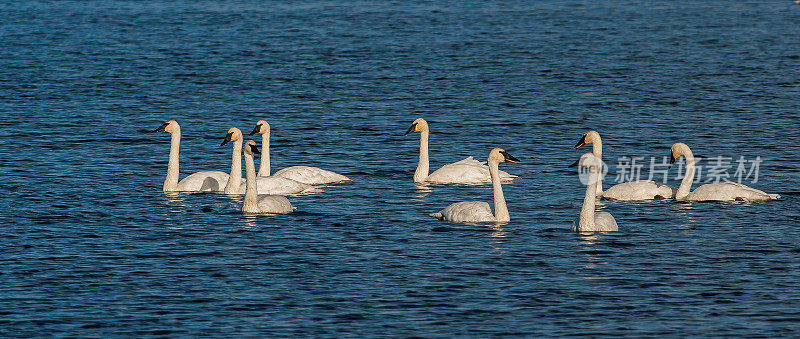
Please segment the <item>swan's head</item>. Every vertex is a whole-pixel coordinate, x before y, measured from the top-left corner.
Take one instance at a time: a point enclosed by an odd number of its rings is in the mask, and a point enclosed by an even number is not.
[[[270,132],[270,125],[264,120],[259,120],[256,125],[252,132],[249,133],[249,135],[254,135],[252,134],[259,133],[266,134]]]
[[[603,163],[602,165],[602,160],[595,156],[591,153],[585,153],[575,162],[568,167],[574,167],[579,166],[588,168],[592,172],[598,172],[602,171]]]
[[[690,148],[686,144],[678,142],[680,143],[674,143],[671,147],[671,155],[670,166],[682,156],[694,158],[693,154]]]
[[[518,163],[520,160],[512,156],[504,150],[499,148],[494,148],[490,153],[488,160],[493,161],[498,163],[505,162]]]
[[[165,132],[169,133],[180,132],[180,127],[176,120],[170,120],[165,122],[160,126],[160,127],[153,131],[154,132]]]
[[[413,132],[419,132],[428,131],[428,125],[427,121],[422,118],[419,118],[415,120],[414,121],[407,131],[403,134],[407,135]]]
[[[584,134],[580,140],[575,146],[576,150],[577,149],[584,145],[588,144],[592,144],[600,141],[600,138],[599,133],[593,130],[592,130],[585,133]]]
[[[260,151],[258,149],[255,141],[251,140],[247,140],[243,148],[244,153],[245,155],[258,157],[260,155]]]
[[[243,140],[243,136],[241,131],[237,128],[235,127],[231,127],[228,131],[225,138],[221,144],[220,146],[224,145],[229,142]]]

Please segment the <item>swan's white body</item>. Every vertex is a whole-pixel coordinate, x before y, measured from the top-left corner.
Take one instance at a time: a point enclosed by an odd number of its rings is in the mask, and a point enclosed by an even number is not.
[[[407,134],[413,131],[420,131],[419,161],[413,179],[417,183],[450,184],[483,184],[492,182],[489,165],[488,167],[485,162],[480,162],[476,160],[471,156],[460,161],[446,165],[435,171],[429,174],[430,167],[429,160],[429,130],[427,122],[421,118],[417,118],[406,133]],[[510,183],[519,176],[512,175],[503,171],[498,171],[499,180],[503,183]]]
[[[601,194],[601,197],[612,200],[625,200],[629,201],[636,200],[663,199],[670,199],[674,197],[675,190],[671,187],[654,181],[645,180],[636,181],[623,183],[613,186]]]
[[[733,201],[764,202],[780,198],[779,194],[769,194],[742,184],[730,182],[705,184],[691,192],[691,186],[694,179],[695,169],[695,161],[692,151],[686,144],[680,143],[675,143],[671,148],[671,153],[673,162],[683,155],[686,160],[686,172],[675,195],[676,200],[683,201]]]
[[[286,178],[276,177],[256,177],[257,183],[258,194],[286,195],[320,193],[322,189]],[[226,141],[233,141],[233,147],[231,167],[228,184],[225,186],[224,193],[229,194],[244,194],[246,191],[246,181],[241,179],[241,161],[243,141],[243,137],[240,130],[236,127],[229,129]]]
[[[674,197],[675,190],[669,186],[650,180],[642,180],[617,184],[604,191],[602,184],[602,175],[599,175],[597,181],[596,196],[612,200],[619,200],[628,201],[658,199],[670,199]],[[599,135],[596,131],[587,131],[575,147],[579,148],[584,144],[592,143],[592,154],[602,161],[602,141]]]
[[[248,214],[282,214],[289,213],[295,210],[287,198],[279,195],[258,195],[258,186],[259,182],[256,178],[255,168],[253,156],[253,152],[245,152],[246,172],[247,183],[245,192],[244,203],[242,207],[242,212]],[[252,142],[253,147],[256,144],[250,140],[248,143]]]
[[[174,120],[170,120],[157,129],[156,132],[161,131],[166,132],[171,134],[171,142],[167,175],[163,185],[163,192],[222,192],[228,181],[229,175],[220,171],[201,171],[192,174],[179,181],[179,153],[181,134],[181,129],[178,123]]]
[[[354,181],[343,175],[316,167],[308,166],[293,166],[282,169],[271,175],[270,148],[270,136],[271,130],[269,125],[266,121],[262,120],[257,123],[255,128],[251,134],[258,132],[262,134],[262,149],[260,165],[258,173],[258,177],[271,177],[269,176],[284,178],[311,185],[345,182],[349,182]]]
[[[578,163],[579,166],[589,167],[589,178],[582,207],[577,225],[573,226],[573,231],[583,233],[617,231],[618,226],[613,216],[607,212],[596,212],[595,210],[597,185],[595,183],[600,177],[600,172],[602,169],[602,161],[591,153],[587,153],[582,156]]]
[[[496,148],[491,151],[489,158],[489,166],[494,198],[494,211],[487,202],[474,201],[453,203],[439,212],[430,214],[433,217],[442,220],[453,222],[506,222],[510,221],[510,216],[506,204],[502,190],[501,179],[499,173],[499,162],[504,161],[517,162],[515,158],[509,156],[505,151]]]
[[[218,193],[223,191],[224,187],[227,183],[229,175],[220,171],[199,171],[188,176],[178,182],[174,188],[169,189],[166,180],[164,187],[164,192],[211,192]]]

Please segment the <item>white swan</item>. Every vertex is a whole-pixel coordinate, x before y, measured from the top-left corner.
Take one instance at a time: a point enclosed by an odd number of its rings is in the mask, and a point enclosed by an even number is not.
[[[169,158],[167,175],[163,185],[163,192],[221,192],[228,181],[229,175],[220,171],[201,171],[192,174],[179,181],[179,153],[181,134],[181,129],[178,123],[174,120],[169,120],[163,124],[153,132],[165,132],[171,134],[171,144]]]
[[[246,187],[242,212],[246,214],[282,214],[289,213],[295,210],[287,198],[279,195],[266,195],[258,196],[258,185],[260,184],[256,177],[254,161],[254,155],[258,153],[255,142],[249,139],[244,148],[244,152],[246,172]]]
[[[685,174],[675,195],[676,200],[681,201],[736,201],[763,202],[780,198],[779,194],[769,194],[742,184],[730,182],[704,184],[691,192],[691,186],[694,179],[695,169],[695,160],[691,150],[685,143],[674,143],[671,148],[671,159],[670,163],[673,164],[681,156],[685,157],[686,167]]]
[[[354,181],[343,175],[316,167],[306,166],[292,166],[281,169],[271,176],[286,178],[308,184],[324,184],[346,182]],[[270,125],[264,120],[259,120],[254,129],[249,135],[260,133],[262,134],[262,150],[261,159],[258,176],[262,176],[267,177],[271,175],[270,160]]]
[[[517,163],[519,160],[510,155],[505,150],[498,148],[494,148],[490,153],[488,159],[494,198],[494,213],[488,203],[478,201],[462,202],[454,203],[437,213],[429,214],[433,217],[442,220],[454,222],[506,222],[510,221],[510,217],[503,194],[501,184],[501,179],[499,173],[499,162],[508,162]]]
[[[618,227],[614,217],[608,212],[595,212],[596,194],[597,186],[595,181],[599,180],[602,169],[602,160],[591,153],[586,153],[577,161],[568,167],[582,166],[588,168],[589,174],[585,196],[579,218],[578,224],[573,227],[573,231],[581,233],[617,231]]]
[[[290,166],[275,172],[272,176],[290,179],[311,185],[328,184],[343,182],[352,182],[353,180],[343,175],[316,167],[308,166]],[[258,176],[269,177],[271,172],[270,164],[269,147],[270,127],[266,120],[259,120],[250,135],[257,133],[261,133],[261,163],[258,169]]]
[[[674,197],[675,190],[669,186],[650,180],[640,180],[618,184],[613,186],[607,190],[603,192],[602,181],[602,174],[597,179],[597,189],[596,196],[612,200],[623,200],[627,201],[657,199],[670,199]],[[595,157],[602,160],[602,142],[598,132],[592,130],[585,133],[581,139],[574,147],[577,149],[586,144],[592,144],[592,152]]]
[[[243,138],[241,131],[234,127],[229,129],[222,145],[228,142],[233,142],[233,148],[230,179],[224,189],[224,193],[229,194],[243,194],[246,190],[246,183],[241,180],[241,162]],[[257,177],[259,194],[275,194],[279,195],[319,193],[322,189],[286,178],[276,177]]]
[[[492,183],[489,168],[485,163],[475,160],[472,156],[457,162],[443,166],[443,167],[429,174],[429,155],[428,151],[429,133],[429,129],[427,121],[421,118],[417,118],[412,124],[410,128],[406,131],[404,135],[416,131],[420,132],[420,146],[419,161],[413,178],[414,182],[419,183],[450,184],[477,184]],[[508,183],[519,177],[502,171],[499,171],[499,177],[502,183]]]

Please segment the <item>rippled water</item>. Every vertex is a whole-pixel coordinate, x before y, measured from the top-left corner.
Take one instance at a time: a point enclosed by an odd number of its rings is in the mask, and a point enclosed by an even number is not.
[[[0,140],[1,206],[0,336],[218,335],[301,336],[605,335],[790,336],[800,335],[800,237],[798,233],[798,86],[800,63],[799,7],[789,2],[676,1],[657,3],[614,1],[469,2],[269,2],[33,1],[0,4]],[[568,165],[582,153],[571,148],[588,128],[602,132],[607,162],[622,156],[665,157],[672,142],[686,142],[701,156],[763,157],[757,187],[785,198],[765,204],[681,204],[670,201],[602,204],[617,217],[620,232],[586,237],[570,232],[585,191]],[[239,200],[216,194],[162,195],[170,137],[146,133],[171,118],[183,125],[181,168],[184,176],[197,170],[229,170],[230,148],[218,146],[230,126],[247,131],[261,118],[273,125],[273,168],[306,164],[341,172],[357,182],[329,187],[324,194],[291,198],[298,212],[274,217],[243,218]],[[499,227],[447,224],[426,216],[458,200],[491,200],[489,186],[437,186],[421,190],[412,184],[419,135],[401,136],[417,116],[430,121],[432,169],[471,155],[484,159],[492,147],[503,147],[523,162],[501,167],[524,178],[504,188],[513,221]]]

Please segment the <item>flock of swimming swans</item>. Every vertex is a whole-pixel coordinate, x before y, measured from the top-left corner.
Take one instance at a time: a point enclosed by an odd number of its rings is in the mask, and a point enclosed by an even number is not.
[[[277,214],[290,213],[296,209],[284,195],[321,193],[325,190],[318,185],[353,181],[341,174],[311,166],[290,166],[271,174],[270,161],[270,125],[264,120],[258,121],[250,135],[258,133],[262,135],[262,151],[258,149],[256,142],[252,140],[245,141],[241,130],[234,127],[229,129],[221,145],[232,143],[232,157],[230,174],[219,171],[199,171],[179,180],[179,151],[181,135],[180,125],[173,119],[162,124],[155,132],[165,132],[171,134],[171,142],[167,174],[163,187],[163,192],[210,192],[230,194],[244,194],[243,214]],[[732,201],[763,202],[780,198],[778,194],[771,194],[737,183],[729,182],[705,184],[692,191],[691,187],[695,172],[695,160],[691,150],[685,143],[674,143],[671,148],[671,164],[681,157],[685,158],[686,172],[677,190],[655,181],[644,180],[622,183],[604,190],[602,184],[602,142],[598,131],[587,131],[576,145],[576,149],[588,144],[592,144],[592,152],[584,154],[570,167],[580,166],[588,170],[588,180],[585,195],[578,222],[573,228],[576,233],[618,231],[616,220],[609,212],[595,212],[597,199],[632,201],[656,199],[674,199],[678,201]],[[428,147],[430,132],[427,120],[418,117],[405,133],[420,132],[419,161],[413,177],[414,183],[453,184],[491,184],[493,191],[493,206],[480,200],[454,203],[429,216],[445,221],[465,223],[495,222],[499,223],[511,221],[502,190],[502,184],[511,182],[519,177],[500,170],[499,163],[516,163],[520,161],[501,148],[491,149],[486,163],[470,157],[444,166],[430,174]],[[256,172],[254,157],[261,157],[258,173]],[[242,154],[245,160],[245,179],[241,173]]]

